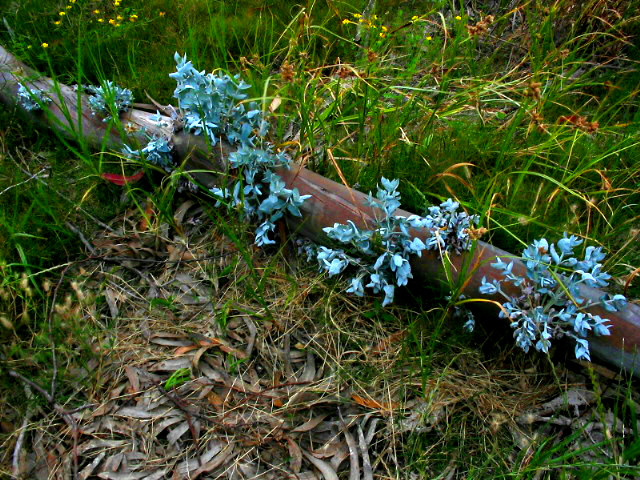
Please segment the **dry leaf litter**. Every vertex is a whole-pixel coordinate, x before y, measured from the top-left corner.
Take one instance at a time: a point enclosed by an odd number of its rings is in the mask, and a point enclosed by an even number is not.
[[[470,418],[467,427],[488,438],[499,433],[513,438],[514,458],[522,449],[533,452],[542,437],[558,442],[570,432],[581,431],[573,446],[577,449],[600,443],[605,437],[630,435],[632,429],[607,409],[604,417],[596,412],[596,395],[585,387],[586,378],[568,373],[561,384],[535,368],[505,368],[501,359],[484,360],[479,351],[458,351],[453,358],[440,358],[425,385],[413,355],[402,349],[408,333],[400,322],[374,322],[361,314],[361,307],[287,254],[288,262],[260,251],[241,251],[214,224],[194,201],[186,200],[176,211],[173,224],[161,221],[150,204],[128,212],[111,222],[112,231],[101,231],[90,240],[93,258],[67,274],[76,278],[76,289],[104,300],[99,306],[94,302],[76,313],[101,328],[105,338],[95,338],[95,359],[75,374],[91,383],[79,388],[75,395],[92,405],[71,414],[77,424],[77,436],[56,412],[44,406],[31,413],[19,458],[22,479],[70,479],[76,468],[79,479],[292,479],[307,480],[419,478],[404,465],[403,447],[408,436],[434,433],[434,450],[456,414]],[[8,465],[19,430],[4,443],[3,465]],[[452,459],[446,478],[464,478]],[[598,450],[608,456],[620,455],[609,445]],[[359,367],[371,372],[365,381],[357,374]]]

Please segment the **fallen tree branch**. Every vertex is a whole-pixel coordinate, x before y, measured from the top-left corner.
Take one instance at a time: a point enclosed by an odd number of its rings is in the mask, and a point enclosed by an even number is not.
[[[73,442],[73,452],[74,479],[78,478],[78,448],[79,428],[77,423],[70,412],[64,409],[61,405],[57,403],[52,395],[43,388],[34,382],[28,379],[19,373],[13,370],[9,370],[8,375],[21,381],[32,388],[45,398],[59,416],[63,419],[70,429],[71,431]]]
[[[16,184],[8,186],[5,189],[0,192],[0,196],[12,189],[29,182],[30,181],[35,178],[41,179],[40,175],[48,170],[48,167],[44,167],[46,168],[43,168],[39,171],[30,175],[28,178]]]
[[[120,152],[125,144],[136,145],[146,143],[142,130],[149,134],[168,139],[173,146],[175,155],[185,163],[188,172],[206,187],[214,186],[220,172],[227,172],[227,159],[233,148],[223,138],[212,148],[203,137],[192,135],[182,129],[174,131],[172,118],[165,115],[157,122],[149,112],[133,109],[119,116],[122,124],[127,126],[126,135],[114,135],[99,117],[90,114],[86,96],[80,95],[70,87],[39,76],[0,46],[0,100],[10,105],[17,105],[19,82],[27,82],[30,88],[38,88],[49,93],[53,100],[45,112],[23,112],[35,122],[52,129],[65,138],[85,142],[93,148],[111,148]],[[319,243],[325,243],[327,238],[322,228],[350,221],[362,228],[374,223],[374,214],[365,194],[332,181],[300,166],[295,166],[290,169],[280,169],[276,172],[286,183],[287,188],[296,188],[301,195],[312,195],[300,208],[302,217],[287,216],[286,220],[289,227]],[[489,282],[501,278],[502,272],[490,266],[499,257],[514,262],[513,273],[519,276],[525,276],[526,266],[516,256],[479,240],[472,252],[440,258],[439,252],[425,251],[421,257],[413,259],[411,265],[416,278],[428,284],[440,284],[449,287],[461,283],[461,291],[466,297],[499,300],[497,296],[483,295],[479,290],[484,276]],[[640,306],[630,301],[620,312],[609,312],[599,305],[584,309],[610,320],[612,325],[611,335],[588,338],[594,355],[614,365],[619,366],[640,377]],[[580,296],[597,303],[604,292],[582,285]],[[412,231],[413,236],[426,240],[428,233],[424,231]],[[516,288],[505,284],[505,292],[517,294]],[[398,209],[394,215],[409,216],[410,212]],[[169,112],[169,107],[164,107],[162,111]]]
[[[29,404],[27,403],[25,414],[15,446],[12,461],[12,474],[16,479],[20,479],[20,457],[28,424],[32,413],[32,411]],[[32,395],[30,384],[24,383],[25,396],[28,403],[31,401]]]

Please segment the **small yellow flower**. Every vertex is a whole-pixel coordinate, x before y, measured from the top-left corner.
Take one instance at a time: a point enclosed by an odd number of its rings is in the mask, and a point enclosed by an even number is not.
[[[104,19],[103,18],[99,18],[96,20],[100,23],[103,23],[104,21]]]
[[[119,15],[115,18],[119,21],[123,20],[123,17],[120,15]]]
[[[44,42],[41,44],[42,48],[46,48],[45,49],[49,47],[49,44],[45,42]]]
[[[59,15],[62,16],[66,15],[66,12],[62,11],[61,12],[60,10]]]
[[[385,26],[381,26],[381,28],[383,32],[387,32],[388,30],[389,29]]]
[[[352,23],[350,20],[346,19],[345,18],[342,22],[343,24],[347,24]]]
[[[92,12],[95,14],[100,14],[100,10],[97,9]]]
[[[165,12],[164,11],[160,11],[159,14],[160,17],[164,17],[165,16]]]
[[[116,22],[114,19],[110,19],[108,23],[114,25]]]
[[[432,37],[431,36],[427,36],[426,39],[427,41],[431,41],[432,39]]]
[[[387,35],[383,32],[380,32],[379,35],[381,38],[385,38],[386,36]]]
[[[76,2],[76,0],[69,0],[70,3],[75,4]]]
[[[362,18],[362,15],[357,13],[355,13],[353,14],[354,18],[358,19]]]
[[[62,22],[60,20],[52,22],[55,23],[53,24],[57,26],[60,25]]]
[[[415,15],[413,16],[412,16],[411,20],[414,21],[418,19],[419,17]]]
[[[72,5],[68,5],[66,8],[67,10],[72,8]]]
[[[116,23],[115,25],[114,23],[114,27],[119,27],[122,25],[120,23]]]
[[[372,18],[374,19],[372,20],[378,20],[378,16],[374,14]]]
[[[462,17],[458,15],[454,18],[459,21],[462,20]]]

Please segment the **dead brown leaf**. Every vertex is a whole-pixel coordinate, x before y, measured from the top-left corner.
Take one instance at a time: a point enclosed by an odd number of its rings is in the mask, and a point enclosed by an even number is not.
[[[373,399],[369,398],[365,398],[353,393],[352,398],[355,402],[364,407],[380,411],[385,414],[389,414],[400,406],[398,402],[379,402]]]

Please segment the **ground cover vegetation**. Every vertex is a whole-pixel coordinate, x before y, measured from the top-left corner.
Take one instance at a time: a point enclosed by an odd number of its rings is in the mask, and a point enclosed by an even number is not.
[[[383,281],[370,287],[385,292],[385,299],[364,295],[362,278],[319,277],[314,267],[296,259],[291,241],[256,251],[255,225],[213,207],[217,200],[185,197],[188,183],[179,167],[166,177],[163,145],[151,137],[146,150],[92,152],[80,139],[74,143],[34,129],[11,108],[0,106],[0,300],[2,383],[2,472],[8,474],[18,466],[24,478],[77,475],[112,479],[131,471],[135,478],[177,476],[308,478],[400,478],[631,478],[638,475],[637,391],[628,375],[574,362],[563,347],[528,356],[514,347],[511,331],[502,336],[479,322],[473,334],[463,330],[470,320],[458,310],[460,298],[414,288],[391,290]],[[0,43],[37,70],[66,84],[95,85],[93,92],[112,92],[114,84],[131,90],[134,102],[173,102],[177,52],[223,80],[241,74],[244,105],[257,123],[269,117],[269,148],[324,175],[365,191],[381,191],[390,210],[401,193],[404,208],[426,216],[433,205],[451,206],[451,197],[487,231],[483,239],[515,253],[535,242],[558,243],[560,267],[565,254],[602,261],[616,293],[638,298],[640,167],[638,163],[638,2],[630,1],[326,2],[291,5],[275,2],[27,0],[1,3]],[[298,208],[291,190],[263,211],[262,244],[270,244],[278,208]],[[350,262],[325,250],[328,274]],[[104,180],[141,171],[140,182],[114,185]],[[406,260],[399,254],[393,275],[407,282]],[[43,105],[36,92],[22,92],[32,109]],[[117,111],[98,101],[118,129]],[[419,252],[423,247],[408,240],[397,247]],[[583,328],[605,329],[601,322],[584,320]],[[540,334],[538,350],[549,350],[548,337]],[[347,226],[329,228],[340,241]],[[234,194],[221,189],[214,193],[218,201]],[[240,127],[236,134],[242,146],[249,140]],[[525,324],[519,326],[520,344],[527,339]],[[612,295],[608,304],[614,309],[622,297]],[[143,160],[157,151],[158,165]],[[236,194],[235,208],[249,205]]]

